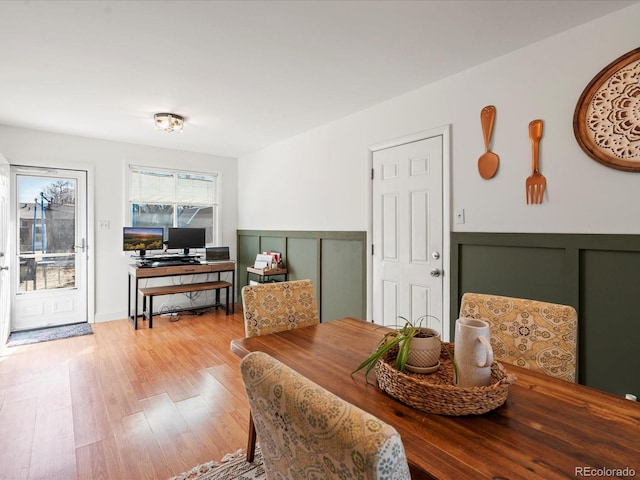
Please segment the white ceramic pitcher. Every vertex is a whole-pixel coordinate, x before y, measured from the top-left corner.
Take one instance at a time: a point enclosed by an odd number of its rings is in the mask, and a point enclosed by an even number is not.
[[[487,386],[491,384],[491,366],[493,362],[493,352],[490,342],[490,327],[488,322],[471,318],[460,318],[456,320],[455,333],[455,345],[454,358],[458,371],[457,385],[462,387],[479,386]]]

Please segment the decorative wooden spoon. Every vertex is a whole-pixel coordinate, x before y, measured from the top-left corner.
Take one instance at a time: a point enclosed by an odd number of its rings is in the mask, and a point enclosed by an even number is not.
[[[486,152],[479,157],[478,164],[478,169],[482,178],[489,179],[495,175],[499,165],[499,156],[493,152],[489,150],[489,146],[491,138],[494,121],[495,119],[496,111],[495,106],[491,105],[483,108],[480,114]]]

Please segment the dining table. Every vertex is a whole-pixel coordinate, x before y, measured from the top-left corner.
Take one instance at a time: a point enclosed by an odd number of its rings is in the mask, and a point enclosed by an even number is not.
[[[515,375],[516,379],[509,387],[507,398],[503,405],[483,414],[456,416],[428,413],[407,405],[380,390],[373,372],[366,379],[362,370],[354,374],[356,368],[374,349],[388,328],[356,318],[342,318],[307,327],[293,329],[276,333],[232,340],[230,349],[241,358],[253,351],[266,352],[329,391],[393,426],[401,436],[413,479],[514,479],[640,478],[640,404],[593,388],[559,379],[531,370],[504,363],[507,373]]]

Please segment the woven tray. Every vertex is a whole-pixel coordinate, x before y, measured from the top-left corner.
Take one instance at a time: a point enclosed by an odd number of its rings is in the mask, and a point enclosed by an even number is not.
[[[424,412],[455,416],[486,413],[500,406],[506,401],[508,393],[508,386],[515,382],[515,376],[507,374],[503,366],[498,362],[494,362],[491,368],[492,384],[485,387],[458,387],[453,384],[453,366],[444,347],[440,359],[440,368],[432,374],[424,374],[398,371],[393,366],[397,353],[397,348],[393,348],[377,363],[376,371],[379,387],[388,394],[408,405]],[[450,343],[445,343],[452,355],[454,351],[454,345]]]

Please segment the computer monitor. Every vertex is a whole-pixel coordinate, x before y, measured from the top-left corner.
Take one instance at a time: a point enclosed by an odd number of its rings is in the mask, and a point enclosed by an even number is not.
[[[147,250],[161,250],[163,247],[163,239],[164,229],[161,227],[123,227],[123,251],[139,251],[140,256],[144,256]]]
[[[205,238],[206,232],[206,228],[168,228],[168,249],[182,249],[185,255],[189,253],[190,248],[204,248],[206,243]]]

